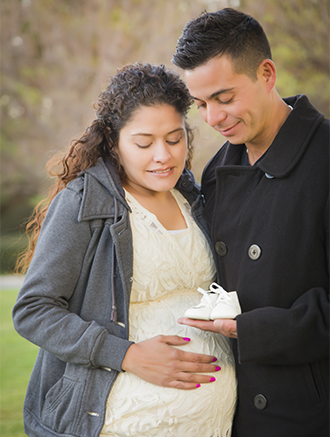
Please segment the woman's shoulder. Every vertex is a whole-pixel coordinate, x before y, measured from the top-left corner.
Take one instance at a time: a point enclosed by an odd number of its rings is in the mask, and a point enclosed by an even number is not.
[[[84,185],[84,181],[79,177],[71,181],[67,185],[67,186],[58,193],[56,195],[53,199],[48,209],[49,213],[55,213],[59,210],[65,211],[68,210],[79,210],[82,201],[83,195]]]
[[[50,222],[63,223],[61,224],[71,222],[75,223],[80,220],[78,218],[82,203],[83,195],[83,181],[79,179],[69,182],[66,187],[62,190],[54,197],[49,206],[45,219],[46,223]]]
[[[78,194],[82,196],[82,194],[84,187],[84,182],[83,177],[77,177],[77,178],[73,180],[68,183],[65,189],[67,190],[71,190]]]

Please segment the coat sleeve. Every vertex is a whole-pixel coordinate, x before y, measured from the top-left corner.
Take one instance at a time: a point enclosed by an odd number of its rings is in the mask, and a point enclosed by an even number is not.
[[[94,321],[85,321],[76,313],[69,311],[69,301],[76,289],[76,285],[84,267],[84,261],[91,241],[92,235],[89,223],[85,221],[78,222],[77,218],[81,203],[81,196],[73,190],[67,188],[58,194],[51,204],[43,224],[34,256],[13,310],[13,319],[15,328],[20,335],[64,361],[92,368],[106,367],[121,371],[121,363],[131,342],[110,334],[107,329]]]
[[[237,317],[238,349],[240,363],[246,363],[255,362],[278,365],[300,365],[329,357],[329,316],[330,312],[329,303],[329,292],[320,286],[309,290],[300,296],[289,309],[270,307],[260,308],[244,313]],[[324,219],[325,239],[325,250],[328,275],[330,271],[329,248],[329,198]]]
[[[268,307],[257,309],[244,313],[237,317],[239,363],[248,363],[255,362],[278,365],[298,365],[326,358],[329,354],[329,301],[326,291],[321,288],[314,288],[305,293],[294,303],[290,309],[284,309],[272,307]]]

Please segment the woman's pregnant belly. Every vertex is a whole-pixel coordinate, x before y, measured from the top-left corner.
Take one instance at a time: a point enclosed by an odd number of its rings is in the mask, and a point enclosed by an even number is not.
[[[181,290],[152,301],[131,303],[130,310],[130,341],[139,342],[160,335],[178,335],[184,337],[188,337],[192,340],[179,348],[186,351],[216,356],[217,360],[215,364],[221,367],[221,371],[208,374],[210,378],[215,377],[215,381],[201,386],[194,390],[182,390],[157,386],[147,382],[129,372],[119,374],[108,399],[105,425],[100,437],[105,436],[152,436],[161,437],[165,436],[216,437],[229,436],[236,400],[236,384],[234,362],[228,340],[219,334],[214,334],[178,324],[177,319],[183,315],[186,309],[200,301],[200,293],[194,290]]]

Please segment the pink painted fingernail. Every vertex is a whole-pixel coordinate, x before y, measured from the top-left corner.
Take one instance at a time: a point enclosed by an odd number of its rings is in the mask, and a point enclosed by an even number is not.
[[[220,366],[216,366],[215,371],[220,371],[221,369],[221,367]]]
[[[191,339],[189,338],[183,338],[184,341],[191,341]]]
[[[201,387],[201,385],[199,384],[197,384],[196,387],[197,388]]]
[[[215,356],[212,361],[213,362],[217,361],[217,358]]]
[[[211,377],[210,380],[210,382],[212,382],[216,381],[216,378],[215,377]]]

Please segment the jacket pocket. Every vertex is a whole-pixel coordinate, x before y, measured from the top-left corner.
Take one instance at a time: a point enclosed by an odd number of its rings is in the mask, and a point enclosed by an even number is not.
[[[314,363],[309,363],[304,366],[304,372],[305,378],[307,385],[311,398],[313,404],[317,404],[322,402],[326,400],[325,385],[323,380],[322,373],[319,362],[312,362]]]
[[[41,415],[42,421],[46,426],[59,433],[74,433],[75,424],[77,419],[77,412],[80,406],[82,399],[85,383],[75,378],[64,376],[47,392]]]

